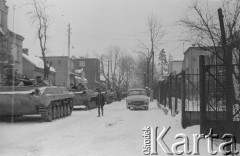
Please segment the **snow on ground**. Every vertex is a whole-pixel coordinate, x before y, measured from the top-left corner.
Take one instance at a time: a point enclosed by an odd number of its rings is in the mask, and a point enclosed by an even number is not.
[[[182,129],[180,115],[178,115],[174,118],[169,115],[165,115],[158,107],[156,101],[150,103],[150,107],[148,111],[140,110],[127,110],[124,99],[122,102],[115,102],[109,105],[104,106],[104,117],[97,117],[97,110],[95,109],[87,111],[74,111],[72,116],[50,122],[42,122],[39,116],[29,116],[17,119],[12,125],[11,122],[5,120],[0,122],[0,155],[3,156],[115,156],[138,156],[142,155],[143,143],[143,127],[148,126],[159,127],[159,131],[161,131],[163,126],[167,127],[171,125],[171,129],[164,139],[170,146],[175,142],[174,136],[178,133],[184,133],[189,137],[191,146],[192,142],[192,134],[199,134],[199,126],[194,126],[186,129]],[[200,155],[209,155],[207,152],[207,144],[206,140],[200,140]],[[158,155],[165,155],[160,147],[158,147]]]

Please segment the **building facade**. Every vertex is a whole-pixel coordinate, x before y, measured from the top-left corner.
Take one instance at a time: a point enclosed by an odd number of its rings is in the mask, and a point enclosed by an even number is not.
[[[13,67],[17,72],[17,73],[21,74],[23,73],[22,56],[22,43],[24,39],[25,38],[20,35],[16,34],[8,29],[8,6],[6,6],[6,0],[0,0],[0,86],[3,82],[5,77],[5,68],[9,68],[9,65],[13,66]]]
[[[6,33],[8,30],[8,6],[6,6],[6,0],[0,0],[0,26],[4,33]]]
[[[8,31],[9,37],[9,42],[13,44],[8,45],[10,46],[9,48],[11,49],[11,53],[13,57],[14,63],[14,68],[19,74],[23,74],[23,70],[22,53],[22,43],[24,39],[23,37],[10,31]]]
[[[100,60],[96,58],[76,58],[74,64],[75,70],[79,70],[83,69],[85,73],[85,77],[87,80],[88,81],[87,86],[88,88],[93,89],[98,86],[98,85],[100,82]]]
[[[198,73],[199,73],[199,56],[201,55],[205,55],[210,56],[212,53],[210,51],[206,51],[199,47],[189,47],[184,53],[184,59],[182,65],[182,70],[184,70],[188,72],[193,74]]]
[[[170,61],[168,65],[168,73],[171,74],[171,73],[174,74],[179,74],[182,70],[182,65],[183,61],[177,60],[179,61],[176,60],[172,60],[174,61]]]
[[[24,49],[24,53],[21,55],[23,55],[22,59],[23,65],[23,74],[29,78],[31,78],[35,79],[40,76],[43,80],[44,76],[44,64],[42,59],[38,57],[28,55],[28,53],[26,49]],[[52,67],[50,67],[49,75],[48,76],[48,80],[50,85],[55,85],[56,78],[56,72],[54,68]]]
[[[48,56],[47,55],[46,60],[52,63],[52,67],[56,70],[55,84],[59,86],[62,86],[69,87],[73,84],[74,84],[76,80],[75,81],[75,76],[76,76],[74,72],[74,60],[70,58],[70,59],[66,56]],[[68,60],[70,60],[69,66],[68,64]]]

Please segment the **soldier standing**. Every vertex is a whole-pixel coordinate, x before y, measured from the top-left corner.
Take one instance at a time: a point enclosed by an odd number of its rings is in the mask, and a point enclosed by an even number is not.
[[[105,103],[105,98],[103,94],[101,92],[100,88],[97,88],[98,96],[97,94],[96,100],[96,104],[98,108],[98,116],[96,117],[100,117],[100,110],[101,108],[102,115],[103,117],[103,107]]]

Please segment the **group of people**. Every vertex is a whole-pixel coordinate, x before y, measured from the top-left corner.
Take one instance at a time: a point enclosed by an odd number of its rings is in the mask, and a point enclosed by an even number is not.
[[[14,79],[16,86],[48,86],[49,84],[50,83],[46,80],[44,80],[40,77],[42,76],[36,76],[36,79],[30,78],[26,77],[28,76],[22,75],[22,77],[15,77]]]
[[[87,87],[81,83],[80,83],[77,85],[71,84],[72,89],[76,89],[82,91],[87,89]]]

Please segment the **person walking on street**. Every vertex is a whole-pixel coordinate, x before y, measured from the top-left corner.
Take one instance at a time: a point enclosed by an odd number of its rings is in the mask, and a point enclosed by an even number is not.
[[[102,115],[103,117],[103,107],[105,103],[105,98],[103,94],[101,92],[100,88],[97,88],[98,96],[97,94],[96,100],[96,104],[98,108],[98,116],[96,117],[100,117],[100,110],[101,108]]]

